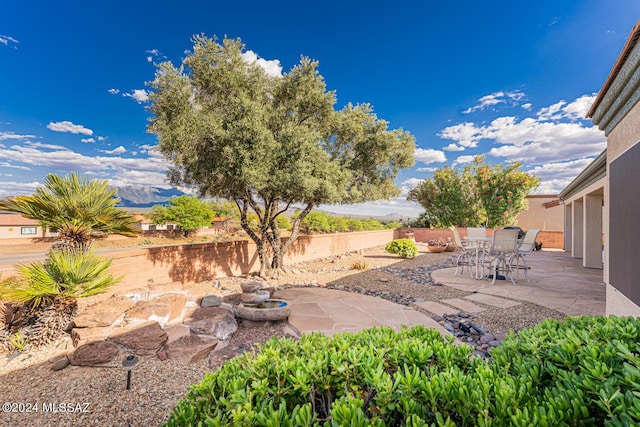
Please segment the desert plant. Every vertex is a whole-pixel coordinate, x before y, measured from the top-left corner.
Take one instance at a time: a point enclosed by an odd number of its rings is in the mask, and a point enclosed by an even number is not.
[[[16,350],[20,352],[24,351],[28,343],[28,339],[23,335],[17,331],[9,340],[11,344],[15,349]]]
[[[353,270],[367,270],[371,267],[370,266],[366,260],[357,260],[352,263],[351,268]]]
[[[419,252],[417,247],[414,241],[408,239],[402,238],[404,239],[397,239],[390,242],[386,245],[385,250],[390,253],[398,255],[403,258],[412,258],[416,256]]]
[[[107,270],[111,263],[111,259],[103,259],[95,255],[92,251],[84,252],[73,250],[59,250],[50,252],[47,260],[22,264],[17,267],[19,280],[7,284],[0,289],[0,299],[25,303],[29,303],[36,308],[44,302],[50,302],[59,297],[64,299],[71,298],[85,297],[104,292],[109,287],[118,282],[120,278],[113,277]]]

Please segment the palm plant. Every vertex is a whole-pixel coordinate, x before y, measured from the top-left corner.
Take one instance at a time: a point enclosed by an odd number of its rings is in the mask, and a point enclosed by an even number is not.
[[[114,277],[107,270],[111,263],[112,259],[103,259],[95,255],[92,251],[86,252],[71,250],[58,250],[50,252],[47,261],[37,261],[17,266],[20,280],[8,286],[0,288],[0,299],[25,303],[31,303],[33,307],[37,307],[46,302],[51,302],[55,299],[72,299],[89,296],[104,292],[107,288],[119,281],[121,277]]]
[[[49,174],[44,181],[44,186],[36,189],[36,193],[30,196],[18,196],[0,199],[0,209],[20,213],[25,217],[38,220],[41,226],[57,231],[63,247],[77,249],[86,252],[94,238],[114,234],[129,236],[136,236],[139,232],[134,226],[135,220],[133,216],[114,206],[121,200],[115,197],[117,189],[109,188],[107,180],[89,180],[80,177],[74,171],[65,177]]]

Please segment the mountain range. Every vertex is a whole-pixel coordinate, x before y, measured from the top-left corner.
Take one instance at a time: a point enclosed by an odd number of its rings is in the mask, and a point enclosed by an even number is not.
[[[119,207],[151,207],[158,204],[165,205],[170,198],[187,194],[175,188],[164,189],[159,187],[143,186],[125,186],[123,187],[117,187],[117,192],[116,196],[122,200],[116,205]]]

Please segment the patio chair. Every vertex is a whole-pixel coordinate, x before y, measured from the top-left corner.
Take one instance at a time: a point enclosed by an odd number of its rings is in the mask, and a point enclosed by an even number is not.
[[[499,273],[504,273],[505,277],[510,279],[513,285],[515,285],[514,275],[511,260],[516,256],[518,249],[517,237],[519,231],[511,229],[495,229],[492,244],[488,254],[489,258],[487,262],[490,273],[493,285]]]
[[[456,227],[449,227],[449,230],[451,230],[453,237],[453,241],[456,247],[460,253],[456,258],[456,271],[453,276],[458,275],[458,271],[461,267],[461,274],[464,274],[464,267],[467,267],[471,278],[473,278],[472,271],[472,267],[477,266],[475,259],[476,248],[463,244],[458,230]]]
[[[529,281],[529,276],[528,274],[529,268],[526,261],[526,255],[534,251],[536,239],[541,229],[531,229],[526,232],[523,240],[516,253],[510,261],[512,269],[516,271],[516,277],[518,278],[519,274],[519,270],[524,270],[525,277],[528,283]]]
[[[467,237],[472,238],[479,237],[483,238],[486,237],[486,228],[474,227],[469,227],[465,230],[467,230]]]

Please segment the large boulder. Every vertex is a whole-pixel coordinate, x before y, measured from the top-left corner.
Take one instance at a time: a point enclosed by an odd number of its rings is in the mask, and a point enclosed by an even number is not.
[[[210,337],[204,337],[196,335],[188,335],[190,336],[185,336],[166,345],[165,349],[170,359],[174,359],[185,365],[196,362],[207,356],[218,343],[217,339]]]
[[[74,347],[79,347],[85,344],[96,341],[104,341],[112,330],[112,328],[108,327],[95,327],[91,328],[73,328],[71,332],[71,336]]]
[[[78,306],[76,316],[74,320],[75,326],[79,328],[87,328],[111,326],[115,321],[134,305],[134,300],[125,296],[114,296],[110,298],[100,300],[92,304],[84,302],[82,298],[78,299]]]
[[[189,325],[192,333],[197,334],[215,336],[218,340],[225,341],[237,330],[238,326],[233,311],[228,308],[223,306],[217,307],[205,307],[199,308],[194,311],[184,319],[184,324]]]
[[[179,318],[187,302],[185,295],[175,294],[167,294],[147,301],[138,301],[127,313],[126,317],[128,321],[134,320],[145,321],[157,321],[162,324],[175,320]]]
[[[106,341],[95,341],[78,347],[72,354],[70,358],[70,364],[78,366],[92,366],[109,362],[115,358],[119,353],[119,349],[116,344]]]
[[[132,350],[136,355],[150,355],[156,353],[166,342],[168,337],[167,333],[163,330],[158,322],[154,321],[125,328],[119,331],[113,333],[109,336],[109,340],[125,346]]]

